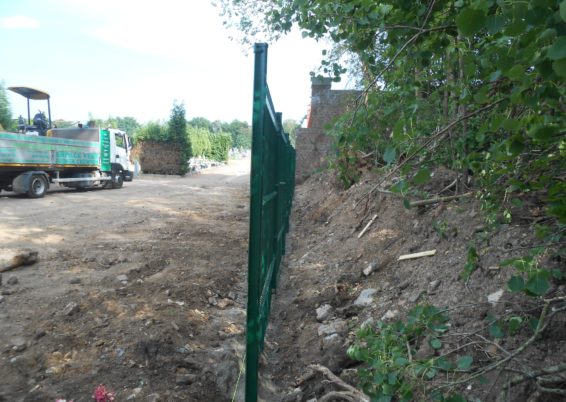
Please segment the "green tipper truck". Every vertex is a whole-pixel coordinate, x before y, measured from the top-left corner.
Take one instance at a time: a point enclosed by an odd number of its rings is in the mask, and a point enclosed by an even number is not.
[[[131,145],[129,137],[122,131],[114,129],[84,128],[50,128],[51,119],[49,116],[49,125],[44,130],[30,124],[23,127],[20,133],[0,132],[0,190],[13,191],[34,198],[43,198],[51,183],[76,188],[105,187],[118,188],[122,187],[124,181],[131,181],[133,177],[133,169],[129,159]],[[43,92],[24,87],[17,87],[21,94],[31,99],[49,99],[49,95]],[[29,112],[28,107],[28,123],[30,123]],[[39,98],[40,94],[47,97]]]

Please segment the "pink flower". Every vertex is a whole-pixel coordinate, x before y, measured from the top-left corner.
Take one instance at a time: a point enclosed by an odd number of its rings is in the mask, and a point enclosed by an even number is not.
[[[96,402],[111,402],[115,401],[115,393],[111,391],[108,391],[104,385],[100,384],[95,388],[94,392],[93,397]]]

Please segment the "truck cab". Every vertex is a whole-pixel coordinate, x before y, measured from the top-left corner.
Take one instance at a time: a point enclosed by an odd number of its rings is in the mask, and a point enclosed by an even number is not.
[[[111,159],[111,163],[121,166],[123,170],[123,175],[124,181],[132,181],[134,168],[129,156],[132,148],[131,140],[125,132],[114,129],[109,129],[110,135]]]

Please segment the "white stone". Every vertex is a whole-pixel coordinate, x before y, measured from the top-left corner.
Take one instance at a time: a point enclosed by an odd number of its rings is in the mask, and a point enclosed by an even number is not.
[[[323,324],[319,326],[318,331],[318,335],[321,336],[328,336],[333,334],[345,332],[347,329],[347,325],[345,321],[340,319],[331,322],[327,324]]]
[[[373,295],[378,292],[377,291],[376,289],[364,289],[360,294],[356,300],[354,301],[354,305],[365,306],[370,306],[373,302]]]
[[[319,322],[322,322],[327,320],[332,315],[333,311],[333,310],[332,306],[328,304],[325,304],[316,309],[316,317]]]
[[[396,317],[399,313],[399,311],[397,310],[389,310],[382,316],[381,320],[384,321],[390,320]]]
[[[498,303],[498,302],[501,298],[504,292],[503,289],[500,289],[495,292],[487,296],[488,302],[494,305]]]

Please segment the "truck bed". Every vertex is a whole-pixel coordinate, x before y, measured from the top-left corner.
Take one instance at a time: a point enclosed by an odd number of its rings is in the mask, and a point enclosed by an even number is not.
[[[88,141],[76,139],[36,136],[14,133],[0,132],[0,169],[16,167],[36,167],[49,168],[88,167],[99,168],[101,161],[101,147],[100,142]]]

